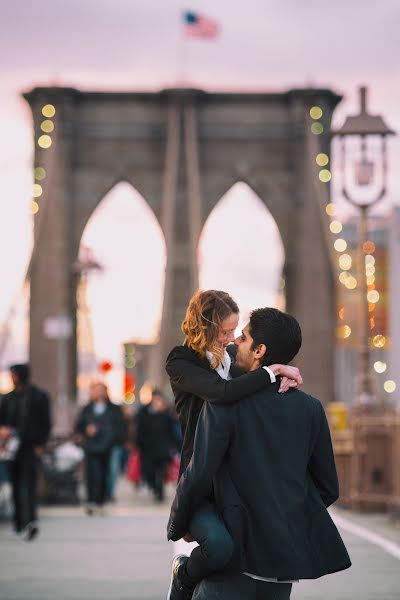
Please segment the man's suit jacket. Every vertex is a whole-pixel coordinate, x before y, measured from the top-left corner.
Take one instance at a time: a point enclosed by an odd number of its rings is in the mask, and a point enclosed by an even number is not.
[[[287,579],[311,579],[350,567],[351,563],[343,542],[326,508],[339,497],[338,483],[329,429],[323,408],[318,400],[298,390],[291,390],[284,394],[278,394],[278,384],[274,384],[230,407],[206,403],[202,409],[196,433],[193,456],[178,485],[168,525],[168,539],[178,540],[187,532],[190,519],[197,507],[214,491],[216,504],[234,541],[235,549],[233,557],[227,568],[227,572],[247,572],[264,577]]]
[[[212,368],[206,357],[201,357],[193,350],[186,346],[176,346],[169,354],[166,361],[166,368],[175,398],[175,405],[182,431],[183,439],[181,456],[180,475],[184,470],[192,457],[194,438],[198,419],[202,408],[205,401],[219,404],[232,404],[257,391],[263,389],[271,383],[270,376],[265,370],[260,368],[253,372],[245,373],[233,364],[237,346],[230,345],[227,350],[231,357],[232,363],[230,371],[233,379],[225,380]]]

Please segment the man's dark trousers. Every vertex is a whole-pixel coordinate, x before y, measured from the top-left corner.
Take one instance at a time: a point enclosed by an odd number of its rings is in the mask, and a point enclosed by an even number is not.
[[[105,453],[86,453],[86,474],[87,496],[88,502],[96,504],[100,506],[104,504],[106,496],[108,468],[109,464],[109,452]]]
[[[14,531],[21,532],[29,523],[37,520],[37,458],[33,448],[27,448],[18,452],[15,460],[9,463],[10,475],[12,486],[14,509]]]
[[[292,584],[277,583],[273,583],[256,580],[245,575],[216,577],[203,580],[196,588],[192,600],[289,600],[291,592]]]

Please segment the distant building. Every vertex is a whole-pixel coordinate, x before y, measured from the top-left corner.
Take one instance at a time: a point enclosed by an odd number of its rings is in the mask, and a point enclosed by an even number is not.
[[[389,269],[389,287],[390,293],[389,314],[389,318],[391,337],[388,360],[389,364],[388,374],[389,378],[397,383],[397,388],[393,395],[397,400],[397,404],[400,405],[400,207],[393,208],[390,220],[389,235],[390,252]]]
[[[389,298],[392,293],[389,284],[389,256],[392,251],[389,247],[389,232],[392,220],[385,216],[378,216],[369,218],[368,252],[366,252],[366,273],[369,292],[377,291],[378,302],[369,302],[369,333],[370,361],[377,385],[376,391],[379,397],[389,398],[383,387],[385,382],[389,377],[388,368],[389,356],[393,343],[393,318],[390,314],[390,305]],[[350,405],[356,396],[357,386],[358,352],[359,342],[359,321],[360,289],[358,279],[357,251],[358,245],[358,219],[354,218],[343,225],[341,236],[347,243],[347,249],[338,256],[341,269],[337,292],[338,303],[336,379],[336,393],[337,399]],[[397,279],[400,279],[400,264],[397,264]],[[376,367],[383,372],[378,372],[373,368],[376,362],[382,363]],[[398,241],[397,257],[399,255],[400,242]],[[386,364],[386,371],[382,370]]]

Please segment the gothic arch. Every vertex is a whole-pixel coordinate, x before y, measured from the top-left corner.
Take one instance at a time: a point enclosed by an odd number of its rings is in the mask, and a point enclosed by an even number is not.
[[[329,151],[331,117],[340,97],[326,89],[299,89],[278,93],[209,93],[194,89],[170,89],[157,92],[100,93],[64,88],[37,88],[24,95],[33,113],[35,137],[39,137],[43,105],[53,104],[56,109],[51,149],[42,149],[35,143],[35,166],[44,166],[49,175],[44,182],[42,201],[47,213],[39,238],[35,236],[35,257],[31,271],[31,318],[30,356],[34,376],[39,385],[47,387],[60,406],[75,399],[76,355],[74,284],[71,268],[85,224],[102,197],[120,180],[130,181],[146,200],[163,230],[167,251],[166,275],[161,335],[156,361],[159,383],[163,384],[163,365],[168,350],[181,340],[180,325],[188,299],[198,284],[195,254],[200,232],[209,214],[225,191],[239,180],[246,182],[264,202],[278,226],[285,250],[285,276],[287,284],[287,309],[298,317],[303,327],[305,341],[301,357],[304,379],[310,383],[308,390],[326,402],[333,398],[334,283],[321,220],[317,206],[323,193],[315,179],[315,153],[310,151],[310,106],[321,106],[324,131],[315,142],[325,152]],[[49,337],[48,318],[65,319],[71,324],[72,334],[67,338]]]

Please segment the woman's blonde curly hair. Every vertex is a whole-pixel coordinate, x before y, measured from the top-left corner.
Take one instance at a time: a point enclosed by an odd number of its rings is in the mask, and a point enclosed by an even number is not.
[[[239,314],[239,309],[236,303],[228,293],[216,290],[211,290],[203,291],[199,290],[190,299],[185,318],[181,327],[185,336],[184,343],[186,345],[198,353],[201,357],[205,357],[208,350],[215,357],[211,364],[211,368],[216,368],[220,363],[224,353],[224,349],[221,344],[217,342],[218,329],[221,323],[232,314]]]

